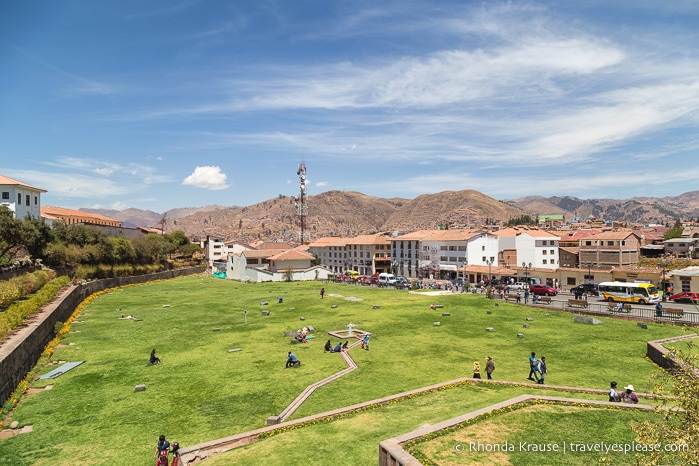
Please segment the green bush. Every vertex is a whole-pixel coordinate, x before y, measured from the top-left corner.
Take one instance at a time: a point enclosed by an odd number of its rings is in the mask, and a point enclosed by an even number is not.
[[[35,272],[22,275],[11,279],[7,281],[0,282],[0,308],[6,308],[16,301],[40,290],[55,274],[44,270],[40,270]]]
[[[16,302],[0,315],[0,340],[16,328],[20,326],[26,318],[30,317],[40,310],[44,306],[53,299],[60,290],[69,283],[70,279],[66,276],[61,276],[48,283],[36,293],[26,300]]]
[[[164,266],[160,264],[138,265],[132,265],[126,264],[113,266],[104,264],[92,265],[81,264],[76,267],[75,278],[88,280],[118,277],[122,277],[155,273],[164,270]]]

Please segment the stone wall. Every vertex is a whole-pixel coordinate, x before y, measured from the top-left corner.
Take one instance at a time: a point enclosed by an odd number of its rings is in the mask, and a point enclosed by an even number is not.
[[[65,322],[84,299],[90,295],[108,288],[114,288],[131,284],[144,283],[150,281],[168,279],[202,272],[200,268],[189,268],[185,269],[171,270],[147,275],[113,278],[86,282],[76,285],[72,285],[61,292],[57,298],[50,303],[37,315],[30,319],[28,323],[0,344],[0,404],[4,403],[19,384],[36,363],[47,345],[55,336],[55,326],[57,322]]]
[[[674,359],[666,356],[670,351],[662,345],[665,343],[669,343],[683,340],[696,338],[698,334],[690,334],[682,336],[659,340],[651,341],[647,342],[647,356],[657,365],[668,371],[674,370],[677,366],[677,361]]]

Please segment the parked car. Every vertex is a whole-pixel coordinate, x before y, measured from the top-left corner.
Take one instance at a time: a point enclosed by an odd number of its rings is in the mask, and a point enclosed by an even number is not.
[[[509,285],[509,288],[512,290],[524,290],[529,288],[529,285],[525,282],[516,282],[514,283]]]
[[[379,286],[394,286],[396,282],[396,279],[394,275],[389,273],[380,273],[378,278],[379,280]]]
[[[557,296],[557,290],[550,286],[543,284],[532,284],[529,289],[531,293],[536,295],[543,296]]]
[[[671,301],[684,303],[699,304],[699,294],[695,292],[682,292],[669,296],[669,298]]]
[[[409,289],[411,286],[409,281],[403,276],[400,275],[396,277],[395,287],[398,288],[405,289]]]
[[[597,285],[590,283],[584,283],[571,288],[570,293],[580,295],[585,294],[595,296],[599,296],[599,291]]]

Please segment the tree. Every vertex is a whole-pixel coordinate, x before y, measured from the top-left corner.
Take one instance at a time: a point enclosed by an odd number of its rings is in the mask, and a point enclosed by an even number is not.
[[[0,206],[0,263],[6,263],[11,261],[19,250],[21,250],[24,244],[23,238],[24,230],[23,222],[15,218],[13,212],[5,206]]]
[[[671,394],[674,398],[664,397],[662,406],[656,409],[663,414],[663,422],[653,423],[646,421],[632,424],[631,429],[637,433],[637,442],[646,445],[657,445],[674,447],[669,449],[662,448],[637,455],[638,464],[648,465],[665,464],[699,464],[699,373],[696,366],[699,361],[698,346],[690,342],[686,352],[673,350],[665,357],[675,360],[674,368],[662,373],[656,374],[658,380],[652,392],[659,395]],[[671,402],[673,409],[667,409]]]
[[[138,264],[149,264],[165,262],[170,251],[174,249],[174,246],[163,236],[151,234],[147,234],[140,238],[134,240],[133,245],[135,250]]]
[[[134,262],[136,258],[136,254],[132,243],[126,238],[122,236],[112,237],[108,238],[112,246],[111,251],[112,255],[110,264],[129,264]]]
[[[42,219],[28,218],[23,223],[23,242],[25,248],[31,257],[36,258],[44,258],[44,251],[46,247],[53,239],[53,233],[51,227]]]
[[[675,238],[679,238],[682,236],[683,228],[682,224],[679,219],[677,219],[673,227],[664,234],[664,238],[665,240]]]
[[[167,221],[167,212],[166,212],[164,213],[163,213],[159,221],[158,222],[159,227],[160,225],[161,235],[165,234],[164,233],[164,229],[166,225]]]
[[[189,244],[190,240],[182,230],[177,230],[170,233],[166,236],[169,241],[176,246],[183,246]]]

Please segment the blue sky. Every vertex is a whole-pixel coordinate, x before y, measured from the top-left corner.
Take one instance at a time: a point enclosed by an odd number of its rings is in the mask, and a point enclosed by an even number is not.
[[[0,3],[0,174],[48,189],[41,203],[71,208],[139,208],[162,212],[172,208],[210,205],[245,206],[281,195],[298,195],[297,164],[306,162],[309,196],[330,190],[358,191],[373,196],[409,198],[447,190],[474,189],[500,200],[533,195],[624,199],[636,196],[673,196],[699,189],[699,1],[474,2],[464,1],[339,2],[317,1],[7,1]]]

